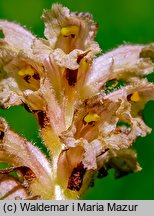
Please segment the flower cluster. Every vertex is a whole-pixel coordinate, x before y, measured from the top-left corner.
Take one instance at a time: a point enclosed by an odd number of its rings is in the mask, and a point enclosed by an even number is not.
[[[4,119],[0,117],[0,161],[11,165],[6,169],[0,170],[0,199],[78,199],[90,184],[92,176],[98,171],[102,177],[107,175],[108,169],[112,168],[116,169],[116,177],[139,171],[141,168],[136,159],[136,153],[131,146],[138,136],[145,137],[152,130],[144,122],[142,118],[142,111],[147,101],[154,99],[154,84],[148,82],[145,76],[153,71],[154,45],[127,45],[121,46],[105,54],[98,55],[101,51],[98,44],[94,40],[97,29],[97,25],[89,13],[70,12],[67,8],[54,3],[51,10],[44,11],[42,18],[45,24],[45,39],[38,39],[30,32],[17,24],[6,21],[0,21],[0,29],[3,33],[4,37],[0,39],[0,107],[6,108],[22,104],[29,112],[33,113],[38,122],[42,139],[49,150],[51,159],[47,160],[37,147],[11,130]],[[16,170],[16,176],[9,175]]]

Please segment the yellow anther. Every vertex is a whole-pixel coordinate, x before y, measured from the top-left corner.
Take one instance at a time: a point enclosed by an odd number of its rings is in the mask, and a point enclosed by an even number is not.
[[[141,100],[141,99],[138,92],[136,90],[132,95],[130,99],[131,99],[131,101],[137,102]]]
[[[19,72],[18,70],[18,75],[21,76],[23,76],[28,75],[33,76],[35,71],[34,70],[31,66],[29,66],[22,68]]]
[[[99,120],[101,118],[96,114],[87,114],[84,118],[84,120],[86,123],[95,122]]]
[[[79,27],[77,26],[66,26],[68,27],[64,27],[61,29],[61,33],[63,36],[76,35],[76,37],[79,33]]]

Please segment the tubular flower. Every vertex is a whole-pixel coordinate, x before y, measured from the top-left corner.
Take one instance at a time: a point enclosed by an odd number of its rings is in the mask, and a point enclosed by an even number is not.
[[[6,163],[11,166],[0,171],[0,199],[78,199],[88,187],[94,174],[99,171],[100,175],[105,176],[109,168],[115,168],[117,177],[141,170],[141,168],[137,161],[137,155],[131,146],[138,136],[145,137],[151,130],[143,121],[141,113],[147,101],[154,99],[154,85],[144,77],[154,70],[153,60],[154,54],[154,45],[126,45],[119,47],[114,50],[96,57],[101,51],[98,44],[94,40],[97,29],[97,25],[89,13],[70,12],[67,8],[54,3],[51,10],[44,11],[42,18],[45,24],[45,39],[38,39],[28,31],[17,24],[6,21],[0,21],[0,30],[5,35],[0,40],[0,107],[6,108],[22,104],[35,116],[40,127],[41,136],[50,153],[51,160],[48,161],[38,148],[9,129],[4,119],[0,118],[0,161]],[[15,171],[17,176],[9,174]]]

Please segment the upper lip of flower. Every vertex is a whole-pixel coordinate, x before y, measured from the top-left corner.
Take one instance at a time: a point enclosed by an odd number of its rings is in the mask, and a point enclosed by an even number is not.
[[[123,155],[127,155],[127,161],[134,172],[140,169],[136,159],[136,154],[129,149],[127,153],[126,149],[130,147],[137,136],[144,136],[151,131],[144,123],[139,113],[144,106],[147,100],[154,99],[154,85],[150,83],[142,77],[152,72],[154,67],[152,61],[154,50],[154,44],[148,46],[140,45],[125,45],[96,58],[95,55],[101,51],[98,44],[94,42],[97,26],[89,14],[78,13],[70,13],[68,9],[57,4],[54,4],[51,10],[44,12],[43,17],[45,24],[45,36],[47,39],[38,39],[25,29],[16,24],[5,21],[0,21],[0,28],[4,34],[4,38],[0,40],[0,66],[1,70],[0,79],[0,106],[5,107],[17,105],[24,103],[33,114],[36,115],[42,131],[46,132],[45,137],[51,136],[52,140],[49,145],[56,140],[60,144],[65,143],[66,149],[59,155],[58,166],[58,173],[60,181],[64,180],[62,184],[66,185],[74,190],[80,190],[83,176],[85,173],[85,169],[92,170],[102,166],[106,163],[110,163],[114,167],[120,167],[116,160],[111,160],[112,157],[118,157],[123,158]],[[48,179],[47,187],[52,184],[50,174],[51,170],[47,162],[44,171],[40,161],[46,161],[41,154],[37,165],[33,166],[22,161],[21,156],[18,165],[29,167],[39,180],[38,172],[42,173],[40,182]],[[0,125],[0,139],[4,142],[2,145],[7,155],[10,150],[5,147],[3,136],[10,132],[8,128],[6,133]],[[39,151],[26,142],[34,152],[35,158],[30,158],[33,162],[37,157]],[[25,140],[14,134],[11,135],[22,142],[23,151],[27,151],[24,145]],[[120,122],[126,123],[130,126],[129,130],[122,126],[116,126]],[[106,82],[116,80],[114,87],[108,87]],[[125,86],[117,86],[119,80],[123,81]],[[19,149],[13,155],[19,155]],[[11,162],[15,165],[15,161],[11,158]],[[6,125],[2,119],[2,126]],[[129,163],[130,159],[134,163]],[[50,130],[45,131],[46,128]],[[109,92],[114,89],[115,91]]]
[[[11,191],[17,196],[21,196],[21,198],[25,198],[32,195],[41,195],[45,199],[52,199],[52,192],[48,193],[47,191],[52,189],[51,168],[45,156],[32,144],[14,132],[10,130],[9,126],[7,124],[4,119],[0,118],[0,130],[1,134],[0,139],[0,161],[4,161],[3,162],[13,166],[12,168],[6,169],[0,171],[0,175],[5,173],[6,177],[4,183],[4,189],[3,186],[3,178],[1,184],[2,189],[3,188],[1,192],[2,196],[6,195],[11,198],[13,194],[9,193],[9,188],[5,187],[5,182],[9,181],[8,182],[11,188],[15,187],[15,185],[20,185],[17,189],[22,189],[22,185],[24,186],[23,189],[26,188],[26,193],[22,194],[22,191],[16,194],[16,191]],[[8,173],[15,170],[19,170],[21,175],[23,176],[19,175],[19,181],[16,177],[14,180],[9,178]]]

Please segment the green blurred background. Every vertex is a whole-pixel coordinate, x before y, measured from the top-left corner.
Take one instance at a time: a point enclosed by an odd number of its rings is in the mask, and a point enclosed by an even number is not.
[[[98,23],[99,27],[98,33],[96,39],[100,44],[101,48],[106,51],[126,42],[135,43],[148,43],[154,41],[154,29],[153,20],[154,0],[93,0],[59,0],[58,2],[68,7],[74,11],[80,11],[91,12]],[[143,169],[141,172],[135,174],[131,174],[115,181],[114,179],[112,169],[109,176],[103,179],[96,179],[94,186],[89,189],[82,199],[95,199],[99,200],[108,199],[120,199],[124,200],[129,199],[154,199],[154,132],[153,132],[145,138],[138,138],[135,144],[135,146],[138,152],[138,159]],[[28,0],[24,1],[18,0],[0,0],[0,19],[5,19],[18,22],[25,26],[38,36],[43,38],[43,32],[44,26],[42,21],[40,18],[43,9],[49,9],[54,1],[52,0]],[[15,107],[5,110],[0,109],[0,115],[6,118],[12,128],[36,144],[40,146],[43,151],[47,151],[41,144],[41,140],[38,134],[38,130],[36,122],[32,115],[26,112],[22,106],[18,107]],[[154,129],[154,102],[150,101],[146,106],[144,112],[144,118],[147,125]],[[150,74],[149,79],[154,82],[154,76]]]

